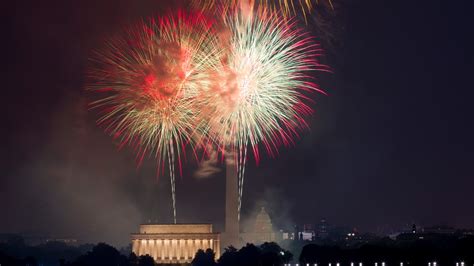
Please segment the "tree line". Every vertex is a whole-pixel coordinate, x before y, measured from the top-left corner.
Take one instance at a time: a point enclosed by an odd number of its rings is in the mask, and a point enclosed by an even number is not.
[[[260,245],[248,244],[239,249],[232,246],[226,248],[219,259],[213,250],[198,250],[190,266],[277,266],[287,264],[291,262],[303,265],[326,265],[339,263],[341,266],[354,264],[373,265],[377,262],[381,265],[398,265],[402,262],[406,265],[427,265],[436,261],[438,265],[456,265],[456,262],[463,262],[467,265],[474,265],[474,236],[468,236],[460,238],[444,237],[438,237],[427,239],[417,239],[409,241],[393,240],[387,238],[372,242],[350,247],[344,246],[319,245],[315,243],[293,241],[294,246],[304,244],[298,257],[293,257],[291,246],[287,250],[274,243],[265,243]],[[125,250],[120,251],[113,247],[104,243],[100,243],[96,245],[84,245],[77,247],[67,245],[63,243],[49,243],[32,247],[18,240],[0,244],[0,266],[126,266],[156,266],[154,259],[150,255],[138,256]]]

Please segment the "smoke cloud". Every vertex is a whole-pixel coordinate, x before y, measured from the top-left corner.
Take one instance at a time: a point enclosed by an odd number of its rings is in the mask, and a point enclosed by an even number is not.
[[[218,154],[217,150],[212,148],[210,145],[207,150],[208,152],[208,156],[204,156],[203,160],[199,163],[198,169],[194,172],[194,177],[197,178],[208,178],[213,176],[220,172],[221,172],[221,168],[219,167]]]

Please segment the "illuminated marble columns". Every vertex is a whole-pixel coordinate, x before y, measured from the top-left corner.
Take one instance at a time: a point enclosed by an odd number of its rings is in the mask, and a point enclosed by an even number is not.
[[[205,250],[209,248],[215,251],[217,259],[220,255],[220,246],[219,233],[212,233],[212,225],[208,224],[189,224],[155,225],[148,224],[140,226],[140,233],[136,234],[132,234],[132,250],[138,256],[147,254],[153,257],[157,263],[187,263],[191,262],[194,256],[199,249]]]

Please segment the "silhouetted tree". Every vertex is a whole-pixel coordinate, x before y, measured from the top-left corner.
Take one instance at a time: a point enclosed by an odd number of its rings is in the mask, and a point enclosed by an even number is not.
[[[327,264],[335,261],[333,260],[341,260],[341,255],[339,247],[321,246],[314,244],[309,244],[304,246],[299,258],[300,263],[303,265],[309,264],[313,265],[313,264],[317,263],[321,265]]]
[[[199,249],[196,254],[191,264],[193,265],[191,266],[213,266],[217,265],[215,261],[215,254],[213,250],[209,249],[208,248],[205,252],[201,249]]]
[[[139,259],[133,251],[132,254],[131,252],[128,258],[128,263],[130,266],[134,266],[138,265],[139,261]]]
[[[396,241],[385,238],[355,247],[342,249],[338,247],[324,246],[319,246],[315,244],[310,244],[305,246],[302,251],[299,260],[301,265],[318,263],[318,265],[325,265],[338,262],[342,265],[347,265],[351,262],[357,263],[363,263],[363,265],[372,265],[383,262],[387,265],[399,265],[400,261],[407,265],[426,265],[430,262],[436,261],[439,265],[453,265],[457,262],[464,261],[465,265],[472,265],[474,262],[474,237],[471,241],[468,237],[461,237],[453,235],[410,234],[400,236]]]
[[[229,246],[222,255],[219,260],[218,263],[219,266],[239,266],[243,265],[254,266],[276,266],[285,264],[290,262],[293,256],[289,251],[283,249],[277,244],[273,242],[267,242],[258,247],[252,244],[248,244],[239,250],[232,246]]]
[[[278,265],[282,265],[286,263],[289,263],[293,257],[293,255],[288,251],[281,248],[277,243],[273,242],[266,242],[260,246],[261,251],[261,255],[262,265],[266,266],[267,265],[274,266]]]
[[[1,252],[0,253],[0,265],[5,265],[18,266],[23,265],[20,260],[17,259],[13,257],[9,256],[6,255]]]
[[[25,257],[24,264],[26,266],[36,266],[38,265],[36,259],[34,257],[30,256],[29,255],[26,259]]]
[[[261,256],[261,250],[257,247],[255,245],[251,244],[248,243],[248,244],[240,249],[238,253],[239,263],[239,265],[254,266],[262,266],[260,254]]]
[[[218,265],[221,266],[239,266],[238,251],[234,246],[230,246],[226,248],[225,247],[224,252],[221,256],[218,261]]]
[[[118,250],[113,247],[103,243],[100,243],[93,247],[92,251],[91,251],[86,254],[81,256],[75,260],[72,264],[74,266],[126,266],[128,263],[127,258],[119,253]]]
[[[154,266],[155,264],[153,257],[152,257],[148,255],[143,255],[139,257],[139,261],[138,264],[140,266]]]

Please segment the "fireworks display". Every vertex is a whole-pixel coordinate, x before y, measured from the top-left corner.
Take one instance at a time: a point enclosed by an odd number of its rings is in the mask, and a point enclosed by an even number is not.
[[[253,154],[258,162],[259,156],[259,144],[263,145],[268,154],[273,155],[280,145],[288,145],[297,134],[298,130],[307,126],[303,118],[311,113],[311,109],[306,103],[305,92],[321,91],[308,75],[309,71],[322,70],[327,70],[327,67],[318,63],[318,58],[322,52],[319,46],[306,34],[300,30],[292,23],[283,22],[278,15],[270,13],[255,14],[251,19],[244,16],[229,16],[225,22],[230,32],[226,39],[221,42],[226,48],[224,55],[216,72],[220,74],[216,79],[217,84],[212,89],[211,93],[206,93],[210,98],[206,107],[211,109],[209,117],[210,136],[217,145],[220,151],[230,151],[237,160],[239,179],[239,207],[241,203],[245,164],[247,157],[247,147],[251,147]]]
[[[108,42],[92,59],[90,71],[91,82],[88,87],[96,93],[97,99],[90,104],[102,113],[97,122],[114,138],[119,140],[122,145],[131,145],[135,149],[139,164],[147,154],[157,158],[159,172],[163,172],[167,163],[171,184],[174,222],[176,223],[175,168],[181,170],[182,156],[186,147],[193,149],[211,147],[225,156],[234,159],[238,174],[239,216],[242,201],[245,165],[251,152],[258,163],[260,156],[259,145],[272,157],[280,146],[291,144],[302,128],[307,128],[305,117],[313,111],[308,104],[311,92],[323,92],[313,81],[311,71],[328,71],[327,67],[319,63],[318,59],[322,52],[320,46],[291,19],[286,17],[294,11],[295,5],[290,1],[280,1],[276,4],[269,1],[258,1],[261,7],[253,10],[254,1],[232,1],[220,7],[230,10],[221,18],[210,20],[202,13],[188,15],[183,12],[167,17],[149,20],[127,30],[125,34]],[[311,9],[312,1],[297,1],[304,13]],[[217,1],[200,1],[204,11],[217,5]],[[281,14],[274,10],[283,7]]]
[[[211,23],[201,15],[189,16],[179,13],[179,15],[150,21],[129,29],[125,35],[107,43],[105,49],[94,57],[90,76],[96,81],[88,87],[99,93],[101,97],[92,103],[92,107],[101,109],[102,116],[98,121],[110,135],[120,140],[122,145],[128,144],[135,147],[139,163],[146,154],[152,154],[157,158],[159,170],[167,160],[172,187],[174,218],[176,223],[175,192],[175,160],[181,170],[181,154],[185,145],[193,145],[200,126],[200,113],[198,92],[209,84],[206,64],[212,61],[208,55],[214,54],[211,43],[214,37],[210,33]]]

